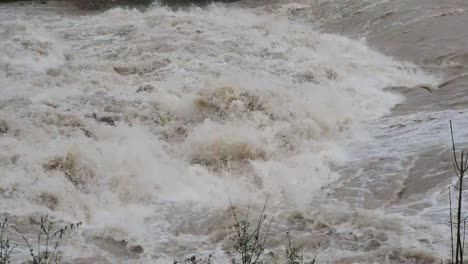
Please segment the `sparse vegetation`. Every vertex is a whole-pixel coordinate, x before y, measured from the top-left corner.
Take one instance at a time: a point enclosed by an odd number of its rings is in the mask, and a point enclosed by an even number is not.
[[[15,246],[11,244],[11,242],[6,232],[8,232],[7,227],[7,218],[5,218],[3,222],[0,225],[1,232],[0,235],[0,264],[7,264],[11,263],[11,256],[13,249],[14,251]]]
[[[29,239],[16,227],[7,223],[8,219],[5,217],[4,221],[0,225],[0,264],[7,264],[11,263],[11,257],[14,250],[18,245],[18,243],[13,243],[9,238],[8,234],[13,232],[19,236],[29,252],[29,263],[34,264],[56,264],[61,263],[60,243],[66,233],[80,227],[83,223],[73,223],[60,228],[55,228],[55,223],[49,220],[48,216],[41,218],[38,231],[37,238],[34,244],[31,244]]]
[[[453,132],[452,122],[450,120],[450,128],[452,145],[453,159],[454,159],[453,164],[455,173],[457,177],[457,182],[449,188],[449,205],[450,211],[449,222],[451,233],[451,264],[462,264],[464,257],[464,249],[466,230],[466,222],[468,218],[463,211],[463,196],[464,192],[467,188],[464,183],[465,177],[468,170],[468,152],[462,151],[457,159],[457,152]],[[454,213],[452,208],[452,197],[455,198],[455,205],[456,212]],[[455,194],[452,196],[452,188],[456,190]]]
[[[250,217],[251,209],[249,204],[245,217],[241,217],[238,213],[235,206],[230,201],[230,207],[233,219],[233,225],[234,233],[231,239],[233,243],[231,249],[225,252],[231,264],[259,264],[278,263],[274,254],[266,249],[275,213],[268,217],[266,212],[269,198],[268,193],[257,220],[251,221]],[[61,240],[66,233],[81,226],[82,222],[70,224],[60,228],[55,228],[55,223],[46,216],[40,219],[36,242],[32,243],[16,226],[9,224],[6,216],[0,224],[0,264],[12,264],[12,256],[20,244],[11,240],[11,235],[18,235],[29,253],[29,263],[36,264],[55,264],[62,263],[60,248]],[[464,191],[468,189],[465,182],[465,177],[468,170],[468,151],[458,151],[456,147],[452,123],[450,121],[450,129],[454,170],[457,177],[456,182],[449,187],[449,220],[451,240],[450,264],[464,264],[464,249],[466,234],[466,224],[468,217],[464,212],[463,199]],[[293,245],[291,232],[286,232],[286,247],[283,264],[315,264],[318,256],[318,248],[311,260],[305,258],[303,250]],[[193,256],[181,261],[174,261],[173,264],[214,264],[211,254],[204,258]],[[51,162],[51,169],[62,167]]]
[[[274,212],[269,219],[266,214],[266,210],[269,196],[268,194],[257,221],[251,223],[249,218],[250,208],[250,204],[249,206],[245,218],[241,220],[236,212],[235,207],[230,203],[231,210],[234,220],[234,226],[235,234],[233,238],[234,244],[231,251],[226,252],[232,264],[259,264],[276,263],[274,252],[267,252],[266,246],[269,237],[271,226],[275,216]],[[286,233],[287,246],[285,254],[285,263],[290,264],[315,264],[318,253],[317,251],[314,257],[311,261],[307,261],[299,248],[293,246],[291,232]]]
[[[235,207],[230,201],[230,208],[232,213],[234,233],[232,240],[233,244],[231,249],[225,252],[232,264],[259,264],[278,263],[273,252],[268,252],[266,246],[270,233],[270,229],[275,216],[267,217],[266,211],[269,197],[268,193],[257,220],[252,222],[250,218],[250,205],[248,206],[246,215],[242,218],[237,212]],[[0,264],[10,264],[13,253],[19,244],[11,241],[9,234],[13,231],[21,238],[29,252],[29,263],[36,264],[55,264],[62,263],[60,251],[60,243],[63,237],[67,232],[80,227],[82,223],[71,224],[57,229],[54,223],[46,216],[40,220],[39,229],[35,243],[31,244],[29,239],[13,225],[9,225],[7,217],[0,225]],[[450,213],[449,222],[451,233],[451,264],[462,264],[464,260],[464,249],[467,217],[464,213],[463,202],[463,194],[468,188],[464,182],[466,173],[468,169],[468,152],[464,151],[458,152],[456,148],[452,123],[450,121],[450,127],[454,169],[458,180],[449,187],[449,207]],[[309,261],[304,256],[304,251],[293,245],[291,232],[286,232],[286,239],[287,243],[283,263],[288,264],[315,264],[318,256],[318,249]],[[206,259],[193,256],[181,261],[174,261],[173,264],[214,264],[211,254]]]
[[[305,261],[305,259],[303,253],[299,248],[293,246],[292,241],[291,242],[292,237],[290,232],[286,232],[286,238],[288,242],[288,246],[286,250],[286,264],[315,264],[318,253],[318,250],[316,253],[314,257],[311,261]]]
[[[240,219],[236,212],[235,207],[230,203],[234,221],[235,236],[233,238],[234,243],[233,250],[226,252],[232,264],[257,264],[268,263],[268,258],[265,254],[265,247],[273,220],[274,214],[268,222],[265,212],[267,205],[269,196],[267,196],[258,220],[256,224],[252,225],[249,220],[250,204],[247,213],[244,219]]]
[[[212,257],[211,255],[206,258],[198,258],[195,256],[193,256],[184,260],[185,261],[174,261],[174,264],[212,264]]]

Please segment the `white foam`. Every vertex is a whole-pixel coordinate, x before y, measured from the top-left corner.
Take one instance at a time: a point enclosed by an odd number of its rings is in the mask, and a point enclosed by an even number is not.
[[[402,97],[381,91],[385,87],[396,85],[416,85],[435,81],[411,64],[398,62],[371,50],[365,44],[339,36],[319,33],[309,25],[273,15],[260,15],[245,9],[214,5],[206,9],[193,8],[187,11],[172,11],[166,8],[156,7],[146,12],[116,8],[95,16],[70,16],[45,21],[45,17],[58,16],[50,13],[22,14],[21,23],[0,15],[0,21],[7,26],[8,34],[0,34],[2,81],[0,118],[5,119],[10,127],[8,133],[0,137],[0,148],[9,156],[19,155],[16,162],[0,164],[1,184],[8,194],[3,197],[2,209],[8,212],[19,206],[51,211],[59,217],[86,221],[90,228],[117,228],[133,239],[150,245],[156,250],[164,250],[164,238],[154,238],[155,234],[174,235],[163,222],[169,211],[195,204],[192,208],[226,208],[228,194],[235,203],[247,205],[249,195],[258,202],[269,189],[276,202],[306,208],[318,190],[339,176],[330,168],[347,160],[348,155],[342,146],[353,140],[366,138],[362,125],[387,113]],[[58,168],[45,169],[44,164],[57,157],[69,163],[72,180],[67,179],[67,172]],[[40,195],[44,191],[58,198],[58,206],[47,209]],[[194,159],[216,161],[221,156],[223,166],[201,165]],[[141,84],[151,84],[156,88],[151,92],[136,93]],[[181,218],[190,220],[190,216],[177,211]],[[44,52],[29,48],[44,45]],[[115,126],[101,118],[112,118]],[[198,100],[204,100],[201,108]]]

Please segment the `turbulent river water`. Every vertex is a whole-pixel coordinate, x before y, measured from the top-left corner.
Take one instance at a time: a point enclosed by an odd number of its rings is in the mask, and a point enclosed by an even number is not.
[[[62,2],[50,2],[46,5],[9,3],[0,6],[0,211],[27,234],[33,235],[34,220],[46,214],[57,222],[83,222],[83,226],[69,236],[62,250],[66,263],[166,263],[189,256],[213,256],[217,263],[227,263],[224,252],[232,241],[231,201],[240,214],[250,211],[253,220],[269,194],[267,215],[274,217],[267,246],[282,262],[286,231],[291,232],[295,243],[308,255],[320,248],[318,263],[438,263],[449,255],[448,200],[447,188],[453,179],[448,122],[453,120],[456,140],[462,148],[468,141],[467,85],[468,59],[468,2],[451,0],[336,0],[332,1],[304,0],[248,1],[175,9],[156,5],[144,10],[115,8],[102,12],[82,12]],[[416,87],[422,85],[432,87],[432,92]]]

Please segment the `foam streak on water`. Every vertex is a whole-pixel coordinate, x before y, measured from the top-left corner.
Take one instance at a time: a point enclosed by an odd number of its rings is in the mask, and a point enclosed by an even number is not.
[[[309,246],[317,229],[323,233],[330,229],[323,259],[346,259],[358,255],[365,259],[378,259],[421,237],[398,238],[404,232],[425,233],[411,224],[411,220],[401,221],[399,216],[384,216],[382,211],[348,211],[346,204],[329,206],[315,203],[332,182],[342,176],[332,168],[346,163],[350,158],[346,144],[369,139],[366,126],[390,111],[403,97],[381,90],[388,86],[436,83],[435,79],[425,74],[412,64],[395,61],[368,48],[365,44],[341,36],[319,33],[308,23],[289,20],[280,14],[264,14],[240,7],[217,5],[180,11],[156,7],[144,12],[118,8],[96,15],[61,15],[54,9],[8,5],[0,8],[0,121],[0,183],[1,211],[19,217],[46,213],[67,221],[85,221],[85,227],[75,247],[66,251],[67,258],[98,256],[111,262],[132,257],[102,241],[125,239],[132,245],[142,245],[146,252],[138,259],[125,260],[146,263],[151,259],[173,258],[196,252],[221,252],[231,218],[227,210],[229,197],[236,205],[260,204],[269,190],[272,203],[279,208],[276,239],[280,240],[282,231],[294,229]],[[377,251],[366,253],[365,244],[375,240],[380,245]],[[310,221],[291,224],[291,211]]]

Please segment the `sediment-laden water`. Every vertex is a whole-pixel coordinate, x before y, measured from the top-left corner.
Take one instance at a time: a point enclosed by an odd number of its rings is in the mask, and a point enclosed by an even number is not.
[[[285,233],[290,230],[296,244],[312,255],[320,243],[319,263],[438,263],[449,255],[448,201],[447,187],[453,179],[448,122],[452,119],[460,148],[467,142],[466,79],[468,33],[463,26],[468,19],[468,5],[463,1],[347,1],[282,0],[278,1],[245,1],[176,10],[158,5],[143,10],[115,8],[102,12],[81,12],[64,3],[51,2],[47,5],[8,3],[0,6],[0,210],[26,232],[34,226],[31,220],[47,214],[56,221],[73,222],[83,221],[84,225],[69,237],[63,251],[64,258],[71,263],[166,263],[192,255],[205,256],[211,254],[218,263],[226,262],[224,252],[231,242],[232,224],[230,201],[242,212],[252,211],[252,220],[269,192],[267,216],[275,214],[268,246],[280,260],[285,244]],[[433,87],[430,92],[417,86]]]

